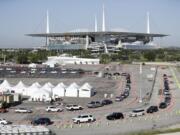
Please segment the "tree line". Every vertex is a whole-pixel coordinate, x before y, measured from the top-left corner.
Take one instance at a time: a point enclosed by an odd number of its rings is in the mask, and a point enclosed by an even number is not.
[[[86,50],[74,50],[70,51],[44,50],[38,49],[40,50],[20,49],[11,50],[5,49],[0,49],[0,58],[1,64],[4,60],[7,62],[12,62],[20,64],[39,63],[41,63],[47,60],[48,56],[56,56],[65,53],[70,55],[71,56],[77,56],[83,58],[100,58],[100,62],[106,64],[104,63],[115,62],[120,62],[145,61],[143,62],[150,61],[163,61],[161,62],[168,61],[180,61],[180,49],[175,49],[165,48],[167,49],[147,50],[129,50],[123,49],[116,53],[108,54],[103,54],[103,53],[95,55],[92,55],[90,51]]]

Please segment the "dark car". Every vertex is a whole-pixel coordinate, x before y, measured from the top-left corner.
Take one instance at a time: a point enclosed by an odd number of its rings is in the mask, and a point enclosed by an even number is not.
[[[125,100],[124,99],[124,97],[120,96],[118,97],[116,97],[115,101],[118,102]]]
[[[131,81],[130,79],[129,79],[127,79],[127,83],[129,83],[130,85]]]
[[[158,107],[156,106],[151,106],[147,109],[147,113],[153,113],[158,111]]]
[[[31,123],[31,124],[36,125],[48,125],[52,124],[51,120],[48,118],[44,118],[46,117],[42,118],[34,119]]]
[[[125,73],[121,73],[121,76],[127,76],[129,74],[127,73],[123,72]]]
[[[114,103],[112,101],[108,99],[105,99],[101,101],[101,104],[104,105],[108,105]]]
[[[171,98],[169,97],[165,97],[165,98],[164,102],[168,105],[170,105],[171,101]]]
[[[167,106],[168,105],[164,102],[161,102],[159,105],[160,110],[161,109],[165,109]]]
[[[123,92],[125,93],[121,94],[122,97],[127,98],[129,96],[129,92]]]
[[[169,90],[169,86],[167,86],[163,87],[167,90]]]
[[[100,101],[92,101],[86,105],[88,106],[86,107],[91,108],[95,108],[102,107],[103,106]]]
[[[123,113],[119,112],[113,112],[113,113],[108,115],[106,118],[106,119],[110,120],[123,119],[124,119],[124,117]]]

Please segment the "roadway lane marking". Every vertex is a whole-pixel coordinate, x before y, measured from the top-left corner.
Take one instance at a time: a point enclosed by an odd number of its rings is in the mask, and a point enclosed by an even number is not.
[[[178,80],[174,71],[172,68],[173,67],[169,67],[174,79],[175,80],[178,87],[180,90],[180,85],[179,80]]]

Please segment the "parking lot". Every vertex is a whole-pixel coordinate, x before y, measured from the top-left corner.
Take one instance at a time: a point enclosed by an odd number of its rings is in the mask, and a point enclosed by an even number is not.
[[[61,67],[53,68],[47,67],[42,65],[37,67],[28,67],[28,65],[24,66],[18,65],[12,66],[8,66],[0,65],[0,77],[3,78],[3,77],[6,78],[68,78],[81,77],[84,73],[84,71],[83,70],[79,68],[80,69],[65,68]]]
[[[22,80],[27,86],[37,81],[42,85],[47,82],[50,82],[55,85],[62,82],[68,85],[73,82],[75,82],[80,85],[86,82],[90,83],[94,87],[96,91],[96,95],[90,98],[73,98],[67,97],[63,98],[62,104],[57,106],[64,110],[61,112],[46,112],[46,107],[51,105],[49,103],[24,101],[21,105],[14,107],[10,108],[8,113],[0,114],[0,116],[16,124],[30,124],[33,118],[40,117],[47,117],[51,119],[54,123],[47,127],[56,133],[60,132],[64,135],[79,134],[85,134],[89,135],[94,134],[114,134],[125,133],[129,132],[129,127],[133,131],[152,129],[169,125],[180,121],[179,117],[179,113],[180,93],[176,84],[172,71],[175,68],[169,67],[165,68],[156,66],[142,66],[142,76],[140,76],[139,65],[126,65],[113,64],[104,66],[98,68],[95,72],[110,73],[118,72],[121,73],[126,73],[130,75],[130,86],[129,95],[121,101],[116,102],[116,97],[122,96],[127,85],[127,76],[112,77],[108,77],[92,75],[84,75],[83,77],[71,78],[18,78],[6,78],[10,83],[15,85],[18,81]],[[159,111],[152,114],[147,114],[146,110],[149,106],[154,105],[159,107],[159,104],[165,100],[165,95],[159,91],[164,89],[164,74],[167,75],[169,91],[171,94],[171,101],[168,106],[163,109],[159,109]],[[96,120],[95,122],[78,124],[73,124],[72,118],[76,117],[81,114],[91,114]],[[113,100],[113,104],[105,105],[101,107],[95,108],[88,108],[87,104],[92,101],[100,101],[104,99],[106,94],[108,100]],[[124,115],[124,119],[111,121],[107,120],[106,116],[113,112],[122,112]],[[145,115],[137,117],[128,117],[132,110],[140,108],[145,110]],[[76,111],[67,111],[65,107],[68,104],[75,104],[80,105],[85,109]],[[26,114],[28,113],[21,114],[13,112],[20,107],[24,107],[32,109],[34,113]],[[151,75],[153,76],[150,80],[147,76]],[[93,65],[92,70],[95,71]],[[89,66],[87,70],[91,70]],[[54,107],[58,104],[54,103]],[[138,101],[142,99],[141,103]],[[175,70],[176,74],[179,73]],[[109,130],[105,129],[109,128]]]

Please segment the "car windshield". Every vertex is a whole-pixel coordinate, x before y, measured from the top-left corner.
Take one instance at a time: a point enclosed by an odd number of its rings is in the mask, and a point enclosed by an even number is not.
[[[88,104],[94,104],[96,102],[92,101]]]

